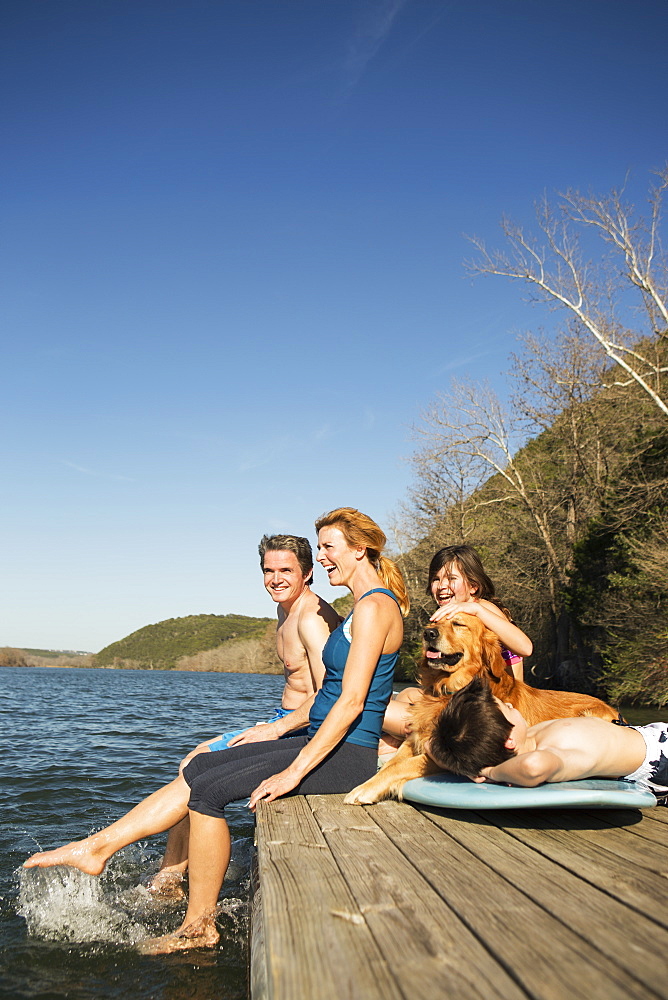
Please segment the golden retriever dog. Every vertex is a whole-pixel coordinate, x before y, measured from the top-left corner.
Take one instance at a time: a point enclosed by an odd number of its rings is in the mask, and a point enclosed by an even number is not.
[[[423,634],[423,656],[419,676],[424,698],[411,708],[411,733],[391,760],[373,777],[350,792],[344,800],[350,804],[370,804],[386,798],[402,798],[401,791],[406,781],[441,771],[425,752],[425,746],[432,734],[435,722],[452,693],[467,685],[475,675],[482,674],[487,677],[494,695],[517,708],[529,725],[553,719],[580,716],[595,716],[612,721],[619,717],[615,710],[599,699],[583,694],[537,689],[517,679],[507,670],[498,637],[484,626],[476,616],[458,613],[452,620],[443,619],[426,627]]]

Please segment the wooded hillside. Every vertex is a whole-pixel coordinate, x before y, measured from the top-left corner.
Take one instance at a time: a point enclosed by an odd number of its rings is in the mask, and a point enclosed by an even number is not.
[[[247,617],[241,615],[197,615],[167,620],[156,624],[146,626],[126,637],[106,647],[95,656],[93,665],[98,667],[111,666],[147,669],[173,669],[177,666],[181,669],[231,669],[223,666],[202,666],[201,656],[199,661],[193,659],[205,651],[214,651],[225,644],[234,642],[238,656],[250,669],[251,661],[241,655],[241,641],[254,640],[263,648],[269,633],[271,649],[276,619]],[[257,660],[263,659],[258,653]]]
[[[622,698],[660,705],[668,703],[668,399],[668,269],[661,242],[661,203],[668,180],[667,169],[650,195],[650,216],[644,219],[615,192],[603,200],[568,192],[555,207],[539,205],[539,239],[504,222],[507,250],[492,253],[480,244],[473,270],[506,276],[524,284],[535,297],[563,310],[565,323],[557,338],[527,334],[507,376],[507,397],[501,401],[484,383],[456,381],[432,402],[416,431],[420,445],[414,456],[415,481],[400,533],[404,566],[415,602],[407,634],[418,637],[421,610],[434,606],[424,594],[428,561],[441,545],[466,542],[477,547],[502,599],[534,642],[531,681],[542,686],[600,692],[614,702]],[[605,241],[598,260],[587,259],[578,240],[583,235],[591,251],[593,238]]]

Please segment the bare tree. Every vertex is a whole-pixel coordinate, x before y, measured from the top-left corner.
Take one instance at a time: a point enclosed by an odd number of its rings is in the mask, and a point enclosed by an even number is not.
[[[530,468],[530,461],[516,459],[518,450],[525,440],[525,431],[520,420],[504,408],[496,395],[487,384],[453,380],[450,392],[446,395],[440,394],[433,405],[424,415],[424,424],[418,431],[427,443],[417,460],[427,464],[426,475],[430,475],[429,464],[445,466],[452,462],[460,473],[465,470],[464,487],[468,493],[468,507],[472,512],[490,505],[503,505],[509,502],[521,503],[543,545],[550,567],[550,575],[554,586],[566,584],[567,576],[553,538],[545,501],[545,491],[540,488],[540,471],[538,467]],[[473,485],[487,482],[493,475],[498,477],[498,488],[491,492]]]
[[[2,647],[0,650],[0,666],[8,666],[17,667],[22,666],[24,667],[29,665],[23,650],[10,647]]]
[[[454,381],[449,392],[438,397],[425,415],[418,433],[425,444],[415,458],[417,478],[416,491],[420,491],[422,470],[429,477],[432,468],[452,464],[466,471],[465,483],[473,488],[463,504],[463,520],[475,527],[467,539],[492,557],[491,562],[503,572],[494,575],[515,607],[522,606],[523,623],[545,631],[552,665],[562,677],[571,670],[572,627],[564,601],[573,546],[567,538],[560,468],[551,456],[549,447],[526,443],[525,417],[505,408],[487,385]]]
[[[277,674],[283,672],[283,665],[276,655],[275,640],[271,634],[261,639],[246,639],[228,640],[217,647],[180,657],[176,664],[176,669],[198,671],[265,673]]]
[[[531,298],[568,311],[581,327],[594,337],[605,353],[624,374],[613,378],[611,384],[622,386],[635,383],[664,416],[668,418],[668,402],[665,391],[666,351],[668,344],[668,263],[661,243],[662,203],[668,184],[667,165],[658,174],[659,182],[650,189],[650,213],[648,218],[637,215],[635,207],[625,202],[623,189],[601,198],[572,191],[559,195],[555,208],[545,198],[536,207],[537,222],[542,234],[540,240],[525,234],[524,230],[507,219],[501,222],[509,249],[505,251],[489,251],[482,239],[472,238],[479,256],[467,265],[475,273],[495,274],[522,281],[531,289]],[[607,252],[597,265],[584,259],[580,244],[580,232],[597,235],[606,245]],[[645,320],[641,330],[626,327],[618,317],[628,312],[628,291],[638,294]]]
[[[647,400],[622,387],[601,393],[601,377],[608,363],[602,351],[597,351],[575,334],[566,334],[552,343],[529,337],[509,376],[516,390],[507,408],[486,385],[453,381],[450,391],[435,398],[416,431],[423,444],[414,457],[413,507],[422,518],[431,542],[445,530],[445,541],[469,541],[486,551],[494,568],[494,576],[526,624],[541,632],[559,683],[585,678],[591,658],[576,617],[570,612],[569,594],[578,543],[588,534],[605,508],[605,531],[624,524],[657,501],[663,484],[644,480],[642,473],[642,456],[654,438],[646,429],[663,421]]]

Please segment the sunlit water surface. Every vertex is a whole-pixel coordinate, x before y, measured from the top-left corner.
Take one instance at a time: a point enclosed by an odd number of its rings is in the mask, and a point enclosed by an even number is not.
[[[31,854],[86,835],[108,824],[146,795],[175,776],[181,758],[198,743],[227,729],[239,728],[269,714],[280,700],[282,677],[257,675],[77,669],[1,668],[0,747],[4,768],[0,866],[0,997],[4,1000],[31,1000],[129,998],[138,1000],[241,1000],[246,997],[247,903],[254,820],[243,802],[232,805],[227,812],[233,838],[233,858],[222,893],[221,946],[210,953],[153,957],[139,955],[134,944],[143,938],[172,930],[182,921],[183,907],[157,908],[142,883],[157,868],[166,836],[162,835],[119,852],[99,879],[65,868],[22,870],[21,863]]]
[[[0,997],[4,1000],[90,1000],[127,1000],[241,1000],[247,996],[247,908],[253,820],[244,803],[233,804],[227,811],[233,837],[233,858],[223,890],[220,947],[211,952],[146,958],[136,951],[136,941],[174,929],[181,922],[183,907],[157,909],[142,883],[157,868],[165,839],[162,835],[119,852],[100,879],[65,868],[22,870],[21,863],[38,849],[47,849],[100,829],[176,774],[179,760],[201,740],[268,716],[281,697],[282,677],[111,670],[0,668],[2,686],[0,744],[5,773],[0,862]],[[662,716],[656,710],[630,709],[624,713],[636,725]]]

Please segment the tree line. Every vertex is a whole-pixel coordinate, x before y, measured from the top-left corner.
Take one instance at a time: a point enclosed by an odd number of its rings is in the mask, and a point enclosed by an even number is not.
[[[417,424],[413,487],[398,519],[396,536],[415,607],[407,628],[409,644],[417,641],[426,609],[433,606],[424,593],[424,571],[432,553],[443,544],[473,543],[517,622],[535,641],[530,677],[536,685],[601,693],[611,700],[634,700],[659,706],[668,703],[668,515],[665,507],[668,478],[668,263],[663,246],[662,204],[668,181],[668,166],[650,190],[648,212],[642,215],[619,190],[601,198],[572,191],[538,205],[536,235],[503,220],[504,248],[493,251],[474,238],[475,256],[467,265],[474,273],[501,276],[521,284],[534,301],[543,301],[564,315],[558,335],[525,334],[507,372],[507,394],[501,400],[485,382],[456,380],[433,400]]]

